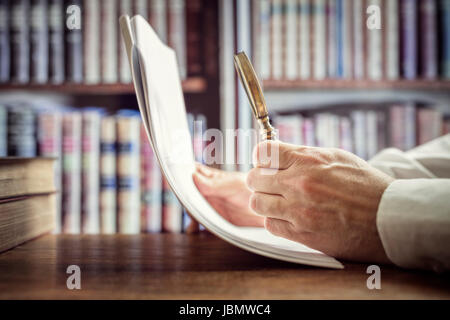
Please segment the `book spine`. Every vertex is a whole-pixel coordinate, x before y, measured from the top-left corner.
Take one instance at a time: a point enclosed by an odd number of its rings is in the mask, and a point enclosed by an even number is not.
[[[328,147],[327,142],[327,136],[326,124],[326,114],[323,114],[319,113],[314,116],[314,123],[315,133],[316,145],[319,147]]]
[[[337,36],[336,32],[337,28],[336,27],[337,23],[336,18],[337,20],[336,13],[336,0],[328,0],[327,5],[327,40],[328,44],[327,49],[327,76],[334,79],[337,75]]]
[[[315,146],[314,126],[314,121],[310,118],[305,118],[303,121],[302,131],[303,131],[304,144],[307,146]]]
[[[286,117],[276,114],[271,117],[272,123],[276,129],[277,131],[277,137],[280,141],[284,142],[288,142],[287,137],[284,119]]]
[[[9,25],[9,0],[0,0],[0,83],[7,83],[10,79],[10,39],[9,34],[10,30]]]
[[[364,60],[364,36],[366,28],[365,23],[363,19],[363,1],[359,0],[354,0],[353,3],[353,55],[354,77],[356,79],[363,79],[365,75]]]
[[[124,42],[120,38],[119,44],[120,48],[119,55],[119,74],[121,83],[131,83],[132,77],[129,61]],[[132,14],[132,0],[123,0],[119,2],[120,7],[119,10],[119,17],[125,14],[131,16]]]
[[[187,75],[186,54],[186,35],[185,12],[185,0],[169,0],[168,14],[169,20],[168,22],[169,26],[169,44],[175,51],[177,58],[179,72],[181,79],[186,79]]]
[[[254,25],[254,36],[253,53],[256,70],[263,81],[270,78],[271,69],[270,60],[270,50],[271,42],[270,40],[271,20],[270,16],[271,6],[270,0],[255,0],[252,4],[254,12],[254,21],[256,22]]]
[[[348,1],[343,1],[342,6],[342,21],[341,19],[342,25],[342,76],[344,79],[348,79],[352,78],[353,69],[352,66],[352,45],[353,41],[352,32],[352,2],[347,0]]]
[[[167,16],[167,6],[165,0],[150,0],[150,23],[153,28],[163,43],[167,43],[168,39]],[[193,6],[195,9],[195,2]],[[188,1],[189,4],[192,1]],[[196,21],[197,23],[200,21]]]
[[[330,146],[334,148],[339,148],[340,143],[339,138],[340,127],[339,126],[339,116],[334,114],[329,114],[328,123],[328,129],[330,140]]]
[[[162,186],[163,194],[163,231],[173,233],[178,233],[182,232],[182,207],[175,195],[171,189],[166,179],[163,179],[163,188]]]
[[[404,124],[405,129],[404,136],[404,145],[403,150],[406,151],[411,149],[415,147],[416,145],[416,108],[414,103],[409,103],[405,105],[405,114],[404,112],[405,117],[404,121],[405,125]]]
[[[401,60],[402,58],[402,74],[405,79],[411,80],[416,79],[417,75],[417,59],[417,14],[417,0],[401,0],[401,21],[400,25],[401,27],[402,49]]]
[[[435,139],[439,137],[444,133],[442,133],[443,127],[443,115],[441,111],[439,110],[435,109],[430,113],[432,113],[431,118],[433,119],[429,122],[433,123],[427,128],[430,128],[431,132],[430,137],[430,141]]]
[[[117,0],[103,0],[102,5],[102,24],[103,28],[102,33],[103,36],[101,53],[102,57],[102,83],[117,83],[118,79],[118,34],[117,19],[118,15]]]
[[[196,120],[194,114],[190,113],[187,113],[187,121],[190,134],[190,135],[192,139],[192,145],[194,157],[195,161],[198,162],[202,163],[203,159],[202,153],[200,156],[200,161],[196,159],[198,159],[198,150],[197,152],[198,146],[197,148],[198,143],[195,141],[200,140],[195,136],[199,136],[198,130],[200,132],[204,131],[202,129],[201,123],[200,125],[196,124]],[[185,209],[183,207],[182,218],[182,228],[185,233],[189,228],[189,226],[191,222],[191,218]],[[203,139],[201,139],[202,144],[203,143]]]
[[[432,80],[437,78],[438,73],[437,52],[437,17],[436,4],[435,0],[422,0],[420,3],[420,24],[421,28],[420,32],[421,66],[421,75],[426,79]]]
[[[367,28],[367,62],[368,78],[372,80],[381,80],[383,76],[383,61],[382,48],[383,50],[382,41],[382,29],[371,29]],[[368,3],[370,5],[375,5],[381,7],[381,0],[369,0]]]
[[[343,0],[336,0],[336,23],[335,27],[336,31],[335,37],[337,62],[336,69],[336,77],[341,78],[343,77],[343,70],[344,66],[343,65],[344,61],[343,56],[344,55],[343,36],[344,31],[343,28],[344,21],[343,10]]]
[[[347,117],[340,117],[339,120],[339,146],[340,148],[349,152],[353,152],[352,128],[350,119]]]
[[[141,230],[144,232],[162,232],[162,178],[160,169],[146,133],[145,127],[141,124],[141,204]]]
[[[354,153],[358,156],[363,159],[367,159],[366,138],[367,135],[366,130],[366,119],[365,121],[366,116],[364,111],[356,110],[351,113],[351,115],[353,126],[353,133],[354,149]]]
[[[63,174],[62,201],[62,215],[63,225],[62,229],[64,233],[73,234],[79,234],[81,231],[81,142],[81,114],[77,112],[72,112],[63,115],[62,152],[62,170]]]
[[[432,110],[420,108],[422,109],[417,110],[417,140],[419,145],[423,144],[431,140],[430,138],[430,134],[431,130],[429,128],[433,125],[430,120],[431,120],[431,111]]]
[[[117,200],[118,208],[118,232],[124,234],[136,234],[140,232],[140,148],[139,144],[140,140],[140,118],[135,116],[119,116],[117,119],[117,137],[118,149],[117,166],[118,188]]]
[[[55,205],[56,210],[55,225],[54,233],[62,233],[62,194],[61,196],[62,188],[62,127],[61,114],[58,112],[52,111],[54,112],[43,112],[38,115],[38,151],[40,156],[47,157],[56,157],[57,159],[55,166],[55,185],[58,192],[55,196],[56,206]]]
[[[211,163],[211,159],[209,159],[207,154],[203,154],[206,147],[206,143],[204,139],[207,128],[207,118],[204,114],[199,114],[195,116],[195,120],[193,123],[193,131],[192,135],[193,139],[193,149],[195,161],[201,163]],[[183,227],[185,231],[190,223],[191,219],[183,207]],[[200,225],[200,230],[204,230],[204,226]]]
[[[260,0],[251,0],[251,9],[252,29],[252,33],[251,37],[252,41],[252,56],[253,64],[255,71],[261,80],[263,80],[261,73],[261,66],[262,68],[261,61],[261,26],[262,22],[260,18]]]
[[[99,234],[100,232],[99,194],[100,190],[99,175],[100,147],[100,122],[101,120],[100,113],[96,111],[87,111],[82,113],[82,232],[88,234]]]
[[[325,27],[326,23],[325,10],[325,0],[317,0],[313,2],[314,34],[314,78],[317,80],[323,80],[326,75],[326,32]]]
[[[277,130],[277,136],[280,141],[288,143],[291,143],[292,138],[290,134],[291,132],[288,127],[287,118],[289,116],[283,116],[277,115],[272,118],[275,126]]]
[[[36,83],[48,83],[48,15],[47,0],[32,0],[30,9],[30,36],[31,70],[31,80]]]
[[[64,11],[63,4],[64,0],[49,0],[48,12],[49,44],[49,78],[52,83],[57,84],[62,83],[65,78],[65,70],[64,35],[64,19],[63,15]]]
[[[271,74],[271,78],[277,80],[281,79],[283,76],[283,32],[282,28],[283,14],[283,8],[281,0],[271,0],[271,68],[272,66]]]
[[[66,22],[65,26],[65,30],[66,66],[67,70],[66,73],[68,81],[75,83],[79,83],[83,82],[83,40],[82,27],[79,29],[75,22],[75,25]],[[66,8],[72,5],[78,6],[78,8],[82,8],[81,0],[66,0]],[[76,15],[72,18],[76,19]]]
[[[6,157],[8,152],[8,138],[7,140],[8,134],[8,114],[6,106],[0,105],[0,157]]]
[[[202,43],[201,39],[202,33],[202,0],[191,0],[186,2],[186,9],[187,43],[187,74],[190,76],[198,76],[203,74],[202,61]]]
[[[114,116],[106,116],[101,121],[100,148],[100,228],[101,234],[113,234],[117,232],[117,217],[116,194],[117,190],[116,167],[116,120]]]
[[[279,116],[274,117],[274,122],[278,131],[280,141],[293,144],[299,145],[303,144],[302,119],[301,115],[295,115],[281,116],[277,115]]]
[[[300,78],[304,80],[310,78],[311,74],[311,67],[310,60],[311,62],[310,43],[310,18],[311,8],[309,0],[300,0],[299,11],[299,29],[299,45],[300,61],[299,65],[300,69]]]
[[[387,45],[386,52],[386,73],[387,79],[392,80],[397,80],[399,77],[399,44],[400,46],[399,37],[399,15],[398,0],[388,0],[385,7],[386,17],[386,35],[387,39],[386,41]]]
[[[378,111],[377,114],[377,138],[378,146],[377,151],[381,151],[387,147],[387,129],[388,131],[387,122],[386,112],[383,109],[383,111]]]
[[[301,115],[290,115],[292,116],[288,116],[286,120],[286,124],[288,128],[288,134],[290,137],[289,143],[296,144],[294,145],[299,145],[303,144],[302,129],[301,131],[302,125],[302,120],[303,120]]]
[[[261,21],[260,30],[260,43],[261,67],[260,67],[262,79],[266,79],[270,78],[271,69],[270,52],[270,35],[270,17],[270,11],[271,9],[270,0],[261,0],[260,4],[260,8],[259,15]]]
[[[287,79],[293,80],[298,78],[298,65],[297,67],[298,59],[298,47],[297,43],[298,35],[298,25],[297,27],[298,19],[297,20],[298,7],[297,0],[286,0],[285,7],[285,26],[286,24],[285,33],[286,37],[285,46],[286,50],[285,67],[285,74]]]
[[[30,108],[20,105],[9,108],[8,113],[8,156],[25,157],[34,157],[37,155],[36,142],[36,117],[34,111]]]
[[[142,16],[145,20],[148,20],[148,16],[149,10],[147,0],[134,0],[134,14]]]
[[[11,11],[10,30],[11,60],[11,77],[13,82],[20,83],[28,83],[30,79],[30,56],[29,33],[28,15],[30,6],[29,0],[19,0],[15,1],[12,1],[10,7]]]
[[[294,139],[293,143],[297,145],[303,145],[304,143],[304,139],[302,130],[303,122],[303,117],[300,115],[295,115],[292,120],[293,121],[294,129]]]
[[[367,159],[370,159],[377,153],[378,149],[378,141],[377,124],[378,126],[377,119],[377,112],[372,110],[366,112],[366,141]]]
[[[404,133],[403,133],[405,125],[403,121],[404,117],[404,110],[403,106],[399,105],[394,105],[389,108],[389,142],[390,146],[395,147],[393,148],[403,149],[403,139]]]
[[[441,61],[442,69],[442,75],[444,79],[450,79],[450,0],[441,0],[441,5],[440,9],[442,13],[441,17],[442,23],[442,39],[441,43],[442,47],[442,63]]]
[[[100,46],[101,42],[100,35],[100,0],[84,0],[84,28],[83,26],[84,34],[84,68],[85,84],[99,84],[101,79],[100,60]]]

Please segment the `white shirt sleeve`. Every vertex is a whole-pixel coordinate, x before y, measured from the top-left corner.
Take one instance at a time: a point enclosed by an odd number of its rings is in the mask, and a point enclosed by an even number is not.
[[[390,260],[396,265],[407,268],[431,269],[437,272],[450,269],[450,179],[416,179],[408,180],[400,179],[394,181],[385,191],[380,202],[377,214],[377,228],[386,253]]]
[[[450,133],[444,136],[427,143],[421,146],[415,148],[407,152],[403,152],[397,149],[392,148],[386,149],[375,156],[368,162],[373,166],[393,177],[397,179],[430,178],[450,178]]]
[[[430,269],[436,271],[450,270],[450,135],[445,136],[406,152],[395,149],[386,149],[376,156],[369,162],[375,167],[397,179],[386,189],[380,202],[377,214],[377,227],[386,253],[392,262],[401,267],[412,268]]]

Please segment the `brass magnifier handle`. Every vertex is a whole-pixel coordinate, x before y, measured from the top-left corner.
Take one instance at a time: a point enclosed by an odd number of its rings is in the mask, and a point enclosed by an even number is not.
[[[262,140],[276,140],[276,135],[275,130],[271,125],[263,93],[260,84],[253,67],[245,52],[240,52],[234,56],[235,66],[247,95],[254,115],[260,127]]]

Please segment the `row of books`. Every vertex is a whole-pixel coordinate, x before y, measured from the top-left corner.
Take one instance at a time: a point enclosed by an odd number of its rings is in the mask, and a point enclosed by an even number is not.
[[[182,232],[187,228],[189,218],[163,178],[142,123],[138,112],[133,110],[120,110],[114,115],[105,115],[100,108],[86,108],[81,111],[67,110],[36,110],[25,105],[0,107],[0,135],[1,156],[31,157],[40,156],[58,158],[56,171],[57,180],[56,184],[60,192],[57,198],[57,215],[56,232],[76,234],[81,233],[95,234],[100,233],[117,233],[133,234],[141,232]],[[188,118],[194,138],[193,145],[197,160],[201,162],[203,149],[202,135],[206,125],[206,116],[189,114]]]
[[[371,80],[424,79],[430,80],[439,78],[450,79],[450,0],[254,0],[252,12],[253,28],[253,55],[256,68],[262,79],[280,80],[311,79],[320,80],[328,78],[333,79],[367,79]]]
[[[181,78],[199,75],[202,71],[202,65],[199,59],[201,37],[195,31],[187,32],[187,24],[198,29],[201,18],[202,0],[83,0],[0,0],[0,83],[48,83],[59,84],[65,82],[93,84],[104,83],[131,83],[131,74],[128,61],[119,30],[118,18],[123,14],[134,15],[138,14],[149,20],[161,39],[176,51]],[[192,52],[186,52],[188,46]]]
[[[412,103],[396,103],[391,105],[365,108],[361,107],[345,108],[336,112],[324,111],[308,115],[295,114],[281,115],[274,115],[273,120],[278,132],[280,140],[285,142],[302,145],[339,148],[352,152],[364,159],[370,159],[378,152],[388,147],[393,147],[403,150],[408,150],[450,132],[450,119],[445,119],[440,111],[431,107],[420,107]]]

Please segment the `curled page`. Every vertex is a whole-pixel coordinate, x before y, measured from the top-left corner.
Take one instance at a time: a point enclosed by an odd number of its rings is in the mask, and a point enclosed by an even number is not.
[[[162,43],[147,21],[139,16],[134,16],[128,24],[129,17],[121,17],[122,33],[130,35],[125,43],[129,54],[134,84],[139,106],[148,136],[163,173],[176,196],[186,209],[198,222],[215,235],[236,246],[248,251],[271,258],[307,265],[334,268],[343,268],[342,264],[335,259],[301,244],[274,236],[262,228],[237,227],[228,222],[210,206],[200,193],[193,182],[192,175],[195,169],[194,157],[187,120],[183,93],[174,51]],[[127,28],[132,30],[123,30]]]

